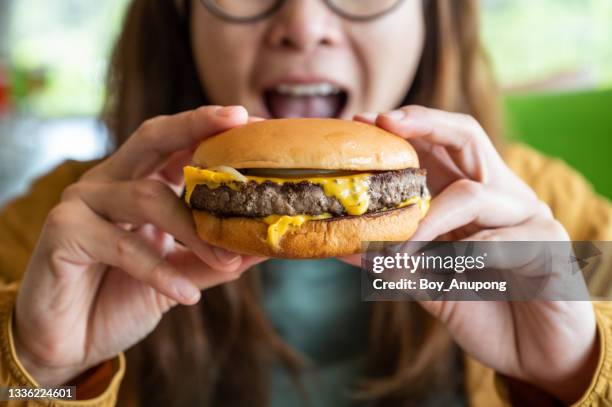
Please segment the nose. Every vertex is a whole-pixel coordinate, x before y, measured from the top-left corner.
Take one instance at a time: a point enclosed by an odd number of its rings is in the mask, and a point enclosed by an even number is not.
[[[272,48],[308,52],[320,47],[331,47],[337,45],[341,38],[340,26],[337,16],[326,6],[322,0],[288,0],[274,16],[268,35],[268,43]]]

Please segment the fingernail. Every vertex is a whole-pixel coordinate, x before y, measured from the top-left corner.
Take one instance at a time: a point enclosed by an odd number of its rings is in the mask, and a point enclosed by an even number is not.
[[[402,110],[393,110],[395,111],[391,111],[384,114],[384,116],[388,117],[394,120],[401,120],[405,118],[406,117],[406,113]]]
[[[216,115],[222,117],[226,117],[230,116],[236,112],[241,106],[227,106],[219,108],[216,112]]]
[[[375,121],[378,115],[377,113],[371,112],[364,112],[366,113],[361,113],[356,115],[355,117],[368,121],[373,122]]]
[[[230,264],[236,261],[241,257],[237,254],[218,247],[213,247],[213,251],[215,255],[217,258],[221,263]]]
[[[183,278],[178,278],[175,285],[178,294],[186,300],[190,302],[197,300],[200,295],[200,291],[189,281]]]

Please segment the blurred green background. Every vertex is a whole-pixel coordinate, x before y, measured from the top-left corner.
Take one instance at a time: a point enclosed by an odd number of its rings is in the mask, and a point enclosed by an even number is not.
[[[562,93],[545,93],[506,96],[507,121],[509,128],[509,136],[517,140],[525,142],[545,153],[563,158],[568,164],[577,169],[588,179],[599,193],[612,199],[612,89],[578,91]]]
[[[541,151],[561,158],[585,175],[599,193],[612,199],[612,158],[612,0],[497,0],[484,1],[482,25],[484,40],[499,79],[506,90],[505,102],[509,137],[529,144]]]
[[[485,44],[491,57],[498,78],[506,93],[505,104],[508,115],[509,135],[532,145],[543,152],[560,157],[583,173],[600,193],[612,198],[612,182],[607,178],[612,168],[609,156],[612,151],[612,0],[483,0],[481,25]],[[35,118],[49,122],[74,119],[95,120],[104,96],[104,76],[110,49],[120,27],[127,0],[108,0],[101,2],[86,0],[56,0],[52,2],[37,0],[0,0],[0,94],[3,75],[10,87],[10,115],[20,118]],[[92,157],[103,150],[90,143]],[[70,157],[70,153],[58,154],[56,160]]]

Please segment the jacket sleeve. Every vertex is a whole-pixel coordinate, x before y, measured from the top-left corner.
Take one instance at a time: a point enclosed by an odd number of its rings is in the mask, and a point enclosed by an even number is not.
[[[588,389],[580,400],[575,403],[575,406],[586,407],[593,407],[608,406],[612,405],[612,302],[594,302],[597,319],[600,344],[600,352],[598,364],[592,381]]]
[[[504,150],[504,158],[508,166],[531,187],[541,200],[550,207],[556,219],[564,226],[572,241],[584,241],[601,242],[602,254],[597,260],[599,264],[596,269],[592,268],[585,270],[585,276],[592,298],[612,298],[612,243],[612,204],[610,200],[597,194],[592,187],[584,177],[561,160],[548,157],[526,146],[519,144],[512,144]]]
[[[610,298],[612,294],[612,251],[609,246],[612,239],[612,203],[604,197],[598,195],[585,178],[561,160],[548,157],[524,145],[512,144],[503,149],[503,157],[509,167],[530,186],[542,201],[549,205],[555,217],[564,227],[573,241],[585,241],[602,242],[605,249],[599,259],[599,266],[585,276],[592,298]],[[600,356],[596,370],[589,387],[575,405],[582,407],[595,407],[612,405],[612,302],[600,301],[593,301],[594,310],[596,315],[600,350]],[[507,382],[501,375],[494,373],[493,378],[499,405],[510,406]],[[534,395],[545,399],[546,395]]]
[[[580,399],[574,403],[571,407],[602,407],[612,405],[612,302],[597,301],[593,303],[597,321],[597,327],[599,338],[599,345],[600,349],[598,363],[590,384]],[[495,372],[493,378],[496,395],[496,406],[514,406],[510,393],[509,384],[503,376]],[[527,405],[557,405],[550,397],[543,393],[539,393],[531,387],[527,390],[519,390],[521,403]]]
[[[47,214],[59,201],[62,190],[68,185],[78,180],[81,174],[96,162],[87,162],[67,161],[47,175],[36,180],[27,194],[8,203],[0,212],[0,386],[5,387],[25,386],[35,388],[39,386],[21,364],[17,358],[13,341],[12,329],[13,325],[12,321],[14,305],[22,274],[26,270],[29,258],[32,252]],[[76,400],[16,401],[9,402],[8,406],[93,406],[102,407],[115,405],[120,383],[125,371],[125,356],[121,354],[114,358],[90,369],[67,384],[76,386]]]

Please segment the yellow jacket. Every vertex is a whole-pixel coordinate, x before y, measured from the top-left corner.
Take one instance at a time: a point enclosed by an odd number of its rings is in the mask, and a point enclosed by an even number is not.
[[[48,212],[59,201],[62,190],[68,185],[77,181],[81,174],[99,161],[82,162],[67,161],[34,183],[28,194],[9,203],[0,213],[0,386],[38,386],[35,381],[22,366],[16,356],[12,338],[11,325],[12,312],[21,274],[26,270],[27,263]],[[596,196],[588,184],[582,177],[559,160],[548,158],[524,146],[513,145],[504,150],[504,158],[509,166],[534,189],[538,196],[550,206],[557,219],[563,224],[573,240],[612,240],[612,206],[609,201]],[[125,356],[120,355],[91,369],[77,380],[77,400],[71,401],[31,402],[16,402],[10,405],[85,406],[103,407],[115,405],[119,388],[125,372]],[[612,405],[612,302],[594,302],[596,312],[601,348],[598,366],[589,388],[576,404],[582,406],[597,406]],[[466,356],[466,392],[470,405],[478,407],[502,406],[509,404],[504,383],[492,370]],[[610,276],[600,273],[588,281],[591,291],[597,295],[608,295],[612,290]]]

